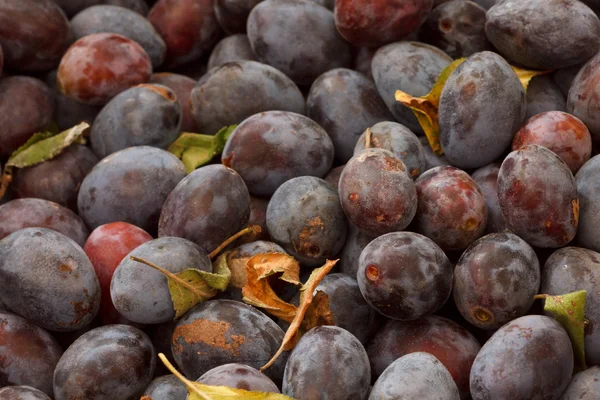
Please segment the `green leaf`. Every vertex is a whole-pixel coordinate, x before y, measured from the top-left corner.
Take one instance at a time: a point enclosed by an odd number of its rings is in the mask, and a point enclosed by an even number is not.
[[[237,125],[231,125],[223,128],[214,135],[208,135],[184,132],[178,138],[167,150],[178,157],[183,163],[188,173],[190,173],[196,169],[210,162],[216,155],[221,154],[229,137]]]
[[[10,167],[23,168],[30,167],[51,159],[62,153],[63,150],[81,138],[83,133],[91,126],[84,122],[56,135],[52,136],[51,132],[38,133],[33,135],[26,144],[13,153],[12,157],[7,161],[6,167]]]
[[[211,273],[191,268],[182,271],[178,273],[173,273],[162,268],[148,261],[134,256],[130,256],[131,260],[144,264],[161,272],[167,277],[169,290],[176,314],[175,319],[179,318],[196,305],[212,298],[217,294],[217,290],[224,290],[228,285],[230,277],[230,271],[218,266],[216,272]]]
[[[574,354],[580,368],[585,370],[586,366],[585,361],[584,336],[585,321],[584,314],[586,299],[586,290],[561,295],[552,296],[550,295],[539,295],[535,297],[545,299],[544,310],[552,314],[555,319],[563,326],[569,335],[573,346]]]

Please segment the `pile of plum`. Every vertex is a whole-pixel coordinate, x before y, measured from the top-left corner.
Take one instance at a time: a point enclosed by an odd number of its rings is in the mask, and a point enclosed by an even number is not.
[[[201,400],[158,359],[161,352],[189,381],[264,393],[253,398],[312,400],[600,400],[600,141],[600,0],[0,0],[0,164],[3,168],[0,205],[0,400]],[[260,372],[282,344],[289,323],[246,299],[247,276],[231,276],[237,283],[178,316],[168,276],[131,258],[144,259],[175,275],[189,268],[211,273],[216,266],[213,251],[239,231],[254,225],[261,227],[227,245],[228,262],[241,263],[256,255],[285,253],[299,262],[302,281],[328,260],[339,260],[314,291],[327,297],[330,320],[298,333],[298,342]],[[50,151],[46,143],[83,122],[89,124],[80,140]],[[284,302],[298,305],[303,297],[297,286],[272,279],[274,293]],[[13,160],[29,148],[44,154],[34,163],[16,165]],[[584,291],[585,305],[563,300],[563,295]],[[551,298],[567,311],[558,315],[546,307]],[[399,92],[413,98],[409,104],[395,100]],[[585,317],[575,318],[578,305]]]

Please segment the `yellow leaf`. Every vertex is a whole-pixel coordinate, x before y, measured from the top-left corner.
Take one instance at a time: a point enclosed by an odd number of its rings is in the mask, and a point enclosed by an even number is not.
[[[548,74],[552,72],[552,70],[537,71],[531,70],[526,70],[513,66],[511,66],[519,78],[520,81],[525,90],[527,90],[530,80],[534,77],[540,75],[544,75]]]
[[[180,381],[186,385],[189,395],[187,400],[241,400],[245,399],[250,400],[295,400],[285,395],[277,393],[256,392],[222,386],[216,386],[206,385],[191,381],[184,377],[168,360],[164,354],[159,353],[159,357],[169,371],[175,375]]]
[[[272,365],[284,350],[289,350],[292,346],[289,344],[296,341],[297,333],[303,323],[304,317],[313,300],[313,294],[317,286],[338,261],[338,260],[333,261],[327,260],[324,266],[314,269],[306,283],[301,287],[299,305],[294,317],[285,335],[282,343],[276,354],[272,357],[270,361],[261,368],[261,372]],[[305,326],[306,331],[315,326]],[[313,319],[311,322],[317,321],[319,319]]]
[[[210,299],[216,295],[218,290],[223,290],[227,287],[230,277],[229,271],[225,271],[221,269],[215,273],[211,273],[190,268],[175,274],[160,267],[146,260],[134,256],[130,256],[131,260],[142,263],[159,271],[167,276],[169,290],[176,314],[175,319],[179,318],[196,305]]]

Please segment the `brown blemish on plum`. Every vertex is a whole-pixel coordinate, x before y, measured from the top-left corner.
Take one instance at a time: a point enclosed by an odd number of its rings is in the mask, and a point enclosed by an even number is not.
[[[236,356],[240,354],[239,347],[246,342],[245,336],[228,334],[230,328],[230,324],[222,321],[211,321],[203,319],[198,319],[189,324],[177,326],[174,331],[173,336],[174,351],[181,353],[183,349],[182,345],[178,343],[180,339],[187,343],[202,343],[208,346],[217,347],[223,350],[227,351]],[[227,340],[228,335],[230,339]]]
[[[493,313],[490,311],[482,307],[476,307],[473,311],[473,315],[476,320],[481,322],[484,323],[494,323],[495,319]]]
[[[359,200],[360,198],[360,196],[356,193],[351,193],[348,198],[349,198],[349,200],[354,202]]]
[[[377,266],[373,264],[371,264],[366,267],[365,272],[365,276],[369,281],[374,282],[379,280],[380,279],[380,275],[379,270]]]
[[[89,301],[89,297],[86,290],[84,290],[86,293],[86,297],[88,297],[88,301],[84,301],[70,302],[72,305],[74,310],[75,316],[70,325],[76,325],[82,320],[88,316],[93,310],[93,303]]]
[[[172,91],[165,88],[150,84],[142,84],[135,86],[138,87],[145,88],[153,91],[157,93],[166,99],[172,102],[176,102],[177,101],[177,97],[176,96]]]
[[[70,273],[72,272],[72,268],[69,266],[65,264],[61,264],[63,265],[60,265],[59,270],[62,272],[66,272]]]
[[[573,199],[572,201],[571,199],[572,211],[573,215],[571,219],[571,224],[574,228],[578,226],[579,212],[579,199]]]

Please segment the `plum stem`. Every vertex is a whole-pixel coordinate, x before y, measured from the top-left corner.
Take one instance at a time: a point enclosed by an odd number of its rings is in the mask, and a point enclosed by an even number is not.
[[[10,166],[5,166],[4,171],[1,177],[0,178],[0,199],[2,199],[6,192],[10,183],[11,183],[12,179],[12,167]]]
[[[371,141],[371,139],[372,133],[370,128],[368,128],[366,129],[365,142],[365,148],[370,148],[372,144]]]
[[[260,225],[252,225],[238,232],[226,240],[209,254],[209,258],[212,260],[226,247],[241,236],[252,233],[257,234],[262,232]]]

